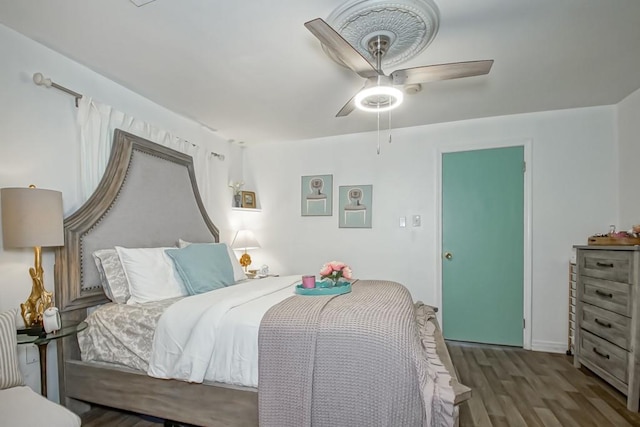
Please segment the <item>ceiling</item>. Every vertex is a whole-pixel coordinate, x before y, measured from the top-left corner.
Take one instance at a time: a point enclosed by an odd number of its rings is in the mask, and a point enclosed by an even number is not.
[[[252,143],[304,139],[375,130],[377,115],[358,111],[340,119],[333,116],[364,83],[354,72],[339,66],[325,55],[318,41],[302,24],[316,17],[325,18],[343,2],[339,0],[218,1],[204,0],[157,0],[138,8],[128,0],[0,0],[0,22],[171,110],[216,130],[225,139]],[[441,63],[487,59],[496,60],[489,75],[427,84],[419,94],[405,97],[405,103],[393,112],[393,127],[404,127],[526,112],[615,104],[640,87],[640,0],[435,0],[440,10],[440,29],[433,42],[420,55],[389,70]],[[65,75],[49,75],[44,68],[39,71],[56,82],[65,85]]]

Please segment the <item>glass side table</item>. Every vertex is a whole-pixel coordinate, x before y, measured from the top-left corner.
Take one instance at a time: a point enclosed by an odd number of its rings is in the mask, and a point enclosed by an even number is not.
[[[60,330],[41,336],[32,336],[24,334],[17,334],[17,342],[19,345],[24,344],[33,344],[38,346],[40,367],[41,385],[41,392],[42,396],[47,397],[47,352],[46,352],[49,342],[74,335],[88,327],[87,322],[79,322],[81,323],[64,324]]]

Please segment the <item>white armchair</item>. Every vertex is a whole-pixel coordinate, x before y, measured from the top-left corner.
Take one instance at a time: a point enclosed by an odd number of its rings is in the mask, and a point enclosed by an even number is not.
[[[41,425],[51,427],[79,427],[82,423],[78,416],[64,407],[52,402],[38,394],[25,385],[17,361],[17,347],[15,319],[17,314],[16,309],[0,314],[0,414],[2,414],[2,425],[7,427],[18,426],[36,426]]]

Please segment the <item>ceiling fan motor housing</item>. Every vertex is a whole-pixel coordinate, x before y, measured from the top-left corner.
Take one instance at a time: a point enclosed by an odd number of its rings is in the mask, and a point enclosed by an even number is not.
[[[384,44],[377,48],[382,48],[383,54],[381,65],[385,67],[405,62],[413,58],[425,49],[432,41],[437,33],[439,25],[439,11],[435,3],[431,0],[399,0],[395,1],[381,0],[349,0],[337,8],[328,16],[327,21],[346,41],[359,51],[362,56],[369,59],[375,65],[376,59],[371,44],[380,37]],[[341,65],[346,66],[334,52],[323,45],[323,49],[330,58]]]

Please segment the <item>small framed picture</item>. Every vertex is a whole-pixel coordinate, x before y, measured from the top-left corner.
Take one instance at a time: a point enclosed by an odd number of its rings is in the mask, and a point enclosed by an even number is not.
[[[355,186],[339,186],[339,228],[372,228],[372,185],[359,185]]]
[[[245,208],[256,208],[256,203],[255,192],[247,191],[242,191],[241,193],[242,207]]]
[[[332,216],[332,202],[333,198],[332,187],[332,175],[315,175],[313,176],[302,176],[301,192],[302,210],[301,212],[302,216]]]

